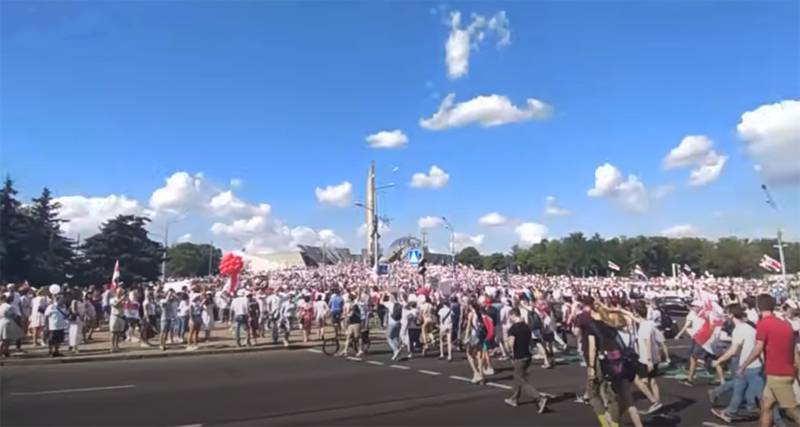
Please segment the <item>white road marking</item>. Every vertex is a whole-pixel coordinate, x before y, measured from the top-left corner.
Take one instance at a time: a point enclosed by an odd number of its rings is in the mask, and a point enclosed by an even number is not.
[[[313,348],[308,349],[307,351],[320,354],[322,353],[322,350]]]
[[[435,376],[441,375],[441,373],[433,371],[425,370],[421,370],[417,371],[423,374]]]
[[[370,360],[366,362],[366,363],[378,366],[383,366],[384,364],[383,362]]]
[[[188,425],[174,426],[177,427],[202,427],[202,424],[186,424]]]
[[[485,385],[501,389],[508,390],[512,389],[512,387],[507,385],[491,382],[489,382]]]
[[[362,361],[362,359],[357,357],[349,357],[351,356],[347,357],[348,360],[355,361]]]
[[[411,367],[400,365],[390,365],[390,368],[392,368],[404,370],[409,370],[410,368]]]
[[[10,395],[21,396],[27,396],[46,395],[55,394],[74,393],[83,392],[102,391],[111,390],[126,389],[135,388],[135,385],[120,385],[116,386],[96,387],[83,388],[67,389],[55,390],[32,392],[22,392],[10,393]]]
[[[467,382],[472,382],[472,380],[468,378],[459,376],[450,376],[449,378],[456,380]]]

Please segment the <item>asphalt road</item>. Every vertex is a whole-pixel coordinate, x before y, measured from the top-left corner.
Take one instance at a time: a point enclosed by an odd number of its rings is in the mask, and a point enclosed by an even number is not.
[[[530,371],[532,381],[541,390],[558,395],[545,414],[537,415],[535,405],[506,406],[502,400],[510,394],[511,374],[508,363],[495,361],[499,372],[483,387],[463,381],[472,376],[465,361],[445,362],[432,357],[391,363],[387,346],[375,344],[374,353],[359,360],[331,357],[309,350],[277,351],[200,357],[32,366],[4,367],[0,372],[0,425],[146,425],[150,426],[219,425],[505,425],[578,426],[597,425],[590,407],[573,403],[574,393],[582,391],[585,371],[573,362],[548,371],[533,365]],[[712,420],[704,387],[685,388],[674,379],[664,378],[660,381],[665,408],[656,416],[646,417],[646,425],[697,426]],[[644,409],[649,404],[641,397],[637,405]],[[686,353],[683,341],[675,353]]]

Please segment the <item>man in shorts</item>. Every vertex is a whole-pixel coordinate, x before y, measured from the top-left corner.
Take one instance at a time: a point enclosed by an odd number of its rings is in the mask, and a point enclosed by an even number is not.
[[[796,371],[794,363],[796,355],[793,330],[789,323],[777,317],[773,313],[776,303],[775,299],[770,295],[761,293],[756,300],[756,305],[761,313],[761,318],[756,326],[756,343],[746,360],[740,363],[737,372],[738,376],[743,376],[752,363],[763,354],[763,363],[766,382],[762,397],[759,427],[769,427],[773,425],[773,416],[772,409],[776,403],[795,423],[800,424],[800,413],[793,387],[796,375]]]

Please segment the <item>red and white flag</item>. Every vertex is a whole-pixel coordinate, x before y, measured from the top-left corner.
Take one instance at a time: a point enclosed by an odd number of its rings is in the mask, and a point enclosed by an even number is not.
[[[120,261],[116,260],[112,277],[110,285],[110,289],[114,290],[115,289],[119,286],[119,279],[120,275],[119,262]]]
[[[640,265],[637,264],[635,267],[634,272],[634,274],[644,277],[646,280],[647,276],[642,269]]]
[[[777,272],[782,271],[782,264],[778,261],[765,254],[764,253],[761,260],[759,265],[763,268],[770,271]]]
[[[608,260],[608,269],[613,270],[618,272],[620,271],[620,267],[617,264],[610,260]]]

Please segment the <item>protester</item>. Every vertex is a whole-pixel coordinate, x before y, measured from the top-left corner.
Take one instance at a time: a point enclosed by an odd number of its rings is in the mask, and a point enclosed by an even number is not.
[[[512,309],[510,312],[511,325],[508,332],[508,338],[509,346],[512,350],[512,359],[514,383],[512,387],[512,395],[504,401],[505,403],[513,407],[518,406],[520,400],[525,393],[537,402],[537,412],[540,414],[544,412],[547,406],[548,398],[544,396],[528,381],[527,370],[531,363],[531,358],[530,349],[532,336],[530,327],[526,323],[521,320],[521,316],[518,309]]]
[[[68,314],[64,296],[60,294],[55,296],[54,300],[47,308],[44,314],[47,320],[49,333],[48,348],[48,352],[51,357],[59,357],[63,356],[59,351],[60,347],[63,343],[68,325]]]
[[[12,342],[15,342],[23,336],[22,331],[18,324],[18,317],[8,300],[10,296],[4,294],[0,294],[0,354],[4,357],[10,357],[9,348]]]

